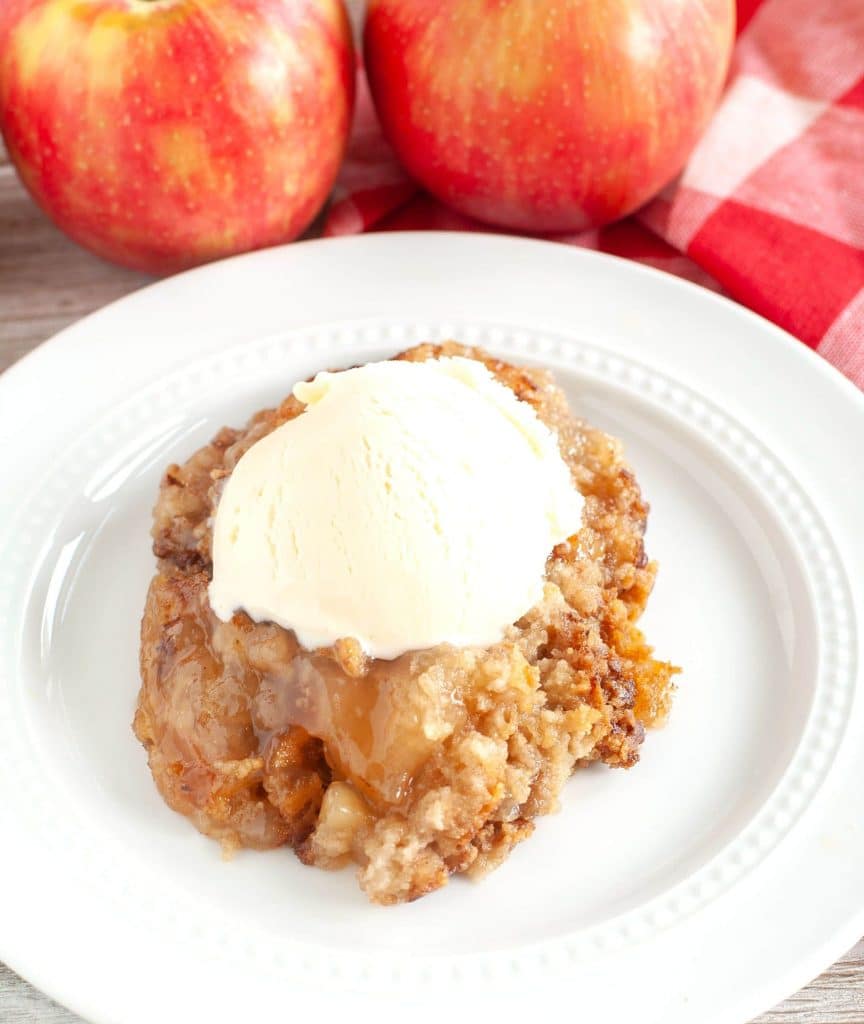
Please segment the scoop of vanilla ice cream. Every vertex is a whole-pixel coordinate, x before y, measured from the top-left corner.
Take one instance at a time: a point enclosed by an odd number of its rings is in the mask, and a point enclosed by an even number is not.
[[[441,644],[489,646],[542,597],[545,563],[553,547],[579,530],[583,501],[560,454],[555,434],[481,363],[460,357],[420,362],[394,361],[373,363],[339,373],[320,373],[312,382],[295,385],[294,394],[307,406],[304,412],[260,440],[243,455],[226,482],[214,520],[210,603],[223,621],[241,608],[255,621],[272,621],[295,632],[302,646],[313,649],[352,636],[371,657],[391,659],[407,651]]]

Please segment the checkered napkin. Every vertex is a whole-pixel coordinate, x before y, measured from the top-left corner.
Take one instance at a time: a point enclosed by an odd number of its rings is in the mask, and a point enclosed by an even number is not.
[[[726,93],[706,133],[679,179],[633,217],[599,230],[559,237],[555,240],[636,259],[722,291],[793,333],[864,389],[864,0],[738,0],[739,34]],[[361,79],[353,140],[323,230],[329,236],[367,231],[421,229],[490,230],[446,208],[421,191],[405,176],[381,135],[365,83]]]

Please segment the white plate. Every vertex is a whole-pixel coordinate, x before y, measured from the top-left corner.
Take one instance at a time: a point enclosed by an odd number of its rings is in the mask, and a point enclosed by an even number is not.
[[[0,621],[0,957],[60,1001],[96,1021],[235,1021],[242,1016],[374,1009],[379,1020],[478,1011],[500,1020],[553,1011],[562,999],[584,1020],[740,1024],[804,983],[855,940],[864,925],[864,734],[856,597],[864,577],[862,447],[864,398],[826,364],[774,327],[701,289],[632,264],[562,246],[497,237],[407,234],[306,243],[227,261],[153,286],[77,324],[18,364],[0,380]],[[648,736],[641,764],[629,773],[590,769],[568,784],[562,813],[540,821],[536,835],[480,886],[460,881],[415,904],[384,910],[367,905],[350,876],[303,868],[288,851],[242,854],[230,863],[159,799],[129,726],[137,689],[137,627],[152,563],[148,540],[150,510],[163,466],[190,453],[224,423],[235,424],[315,370],[384,356],[422,339],[451,336],[511,357],[552,366],[579,413],[622,437],[653,509],[647,545],[662,567],[645,622],[650,641],[685,669],[669,726]]]

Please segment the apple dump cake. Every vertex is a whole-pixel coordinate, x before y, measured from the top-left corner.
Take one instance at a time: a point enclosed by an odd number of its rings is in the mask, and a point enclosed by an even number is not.
[[[627,769],[636,763],[646,727],[661,723],[669,708],[674,667],[654,659],[637,626],[656,575],[642,545],[648,510],[618,441],[574,417],[548,372],[506,364],[480,351],[451,343],[415,347],[391,361],[318,377],[238,430],[225,428],[184,464],[167,468],[155,509],[153,535],[158,570],[150,586],[141,628],[141,687],[134,727],[164,801],[227,848],[291,846],[304,863],[329,868],[355,862],[362,890],[378,904],[412,900],[441,886],[455,872],[477,877],[499,865],[513,846],[531,834],[536,816],[555,810],[562,787],[575,768],[596,761]]]

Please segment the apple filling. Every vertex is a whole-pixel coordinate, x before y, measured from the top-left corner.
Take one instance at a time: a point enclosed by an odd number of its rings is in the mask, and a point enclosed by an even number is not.
[[[167,803],[228,848],[292,846],[304,862],[328,868],[355,861],[361,886],[371,899],[382,904],[414,899],[439,887],[455,872],[478,876],[500,863],[514,844],[531,834],[535,817],[556,809],[560,791],[575,767],[595,760],[626,768],[636,763],[645,727],[661,722],[669,709],[674,668],[654,659],[635,623],[643,609],[656,574],[642,547],[647,510],[617,441],[571,416],[563,396],[546,373],[511,366],[452,343],[414,348],[398,358],[419,360],[454,354],[480,359],[554,430],[586,505],[582,531],[549,554],[543,599],[490,648],[464,648],[442,645],[387,661],[367,658],[350,638],[314,652],[301,648],[292,632],[271,623],[255,623],[242,612],[222,623],[208,604],[212,515],[222,481],[252,443],[303,410],[296,398],[256,415],[243,431],[223,430],[183,466],[171,466],[163,478],[152,535],[160,568],[150,586],[141,631],[141,689],[134,728],[146,748],[155,782]]]

